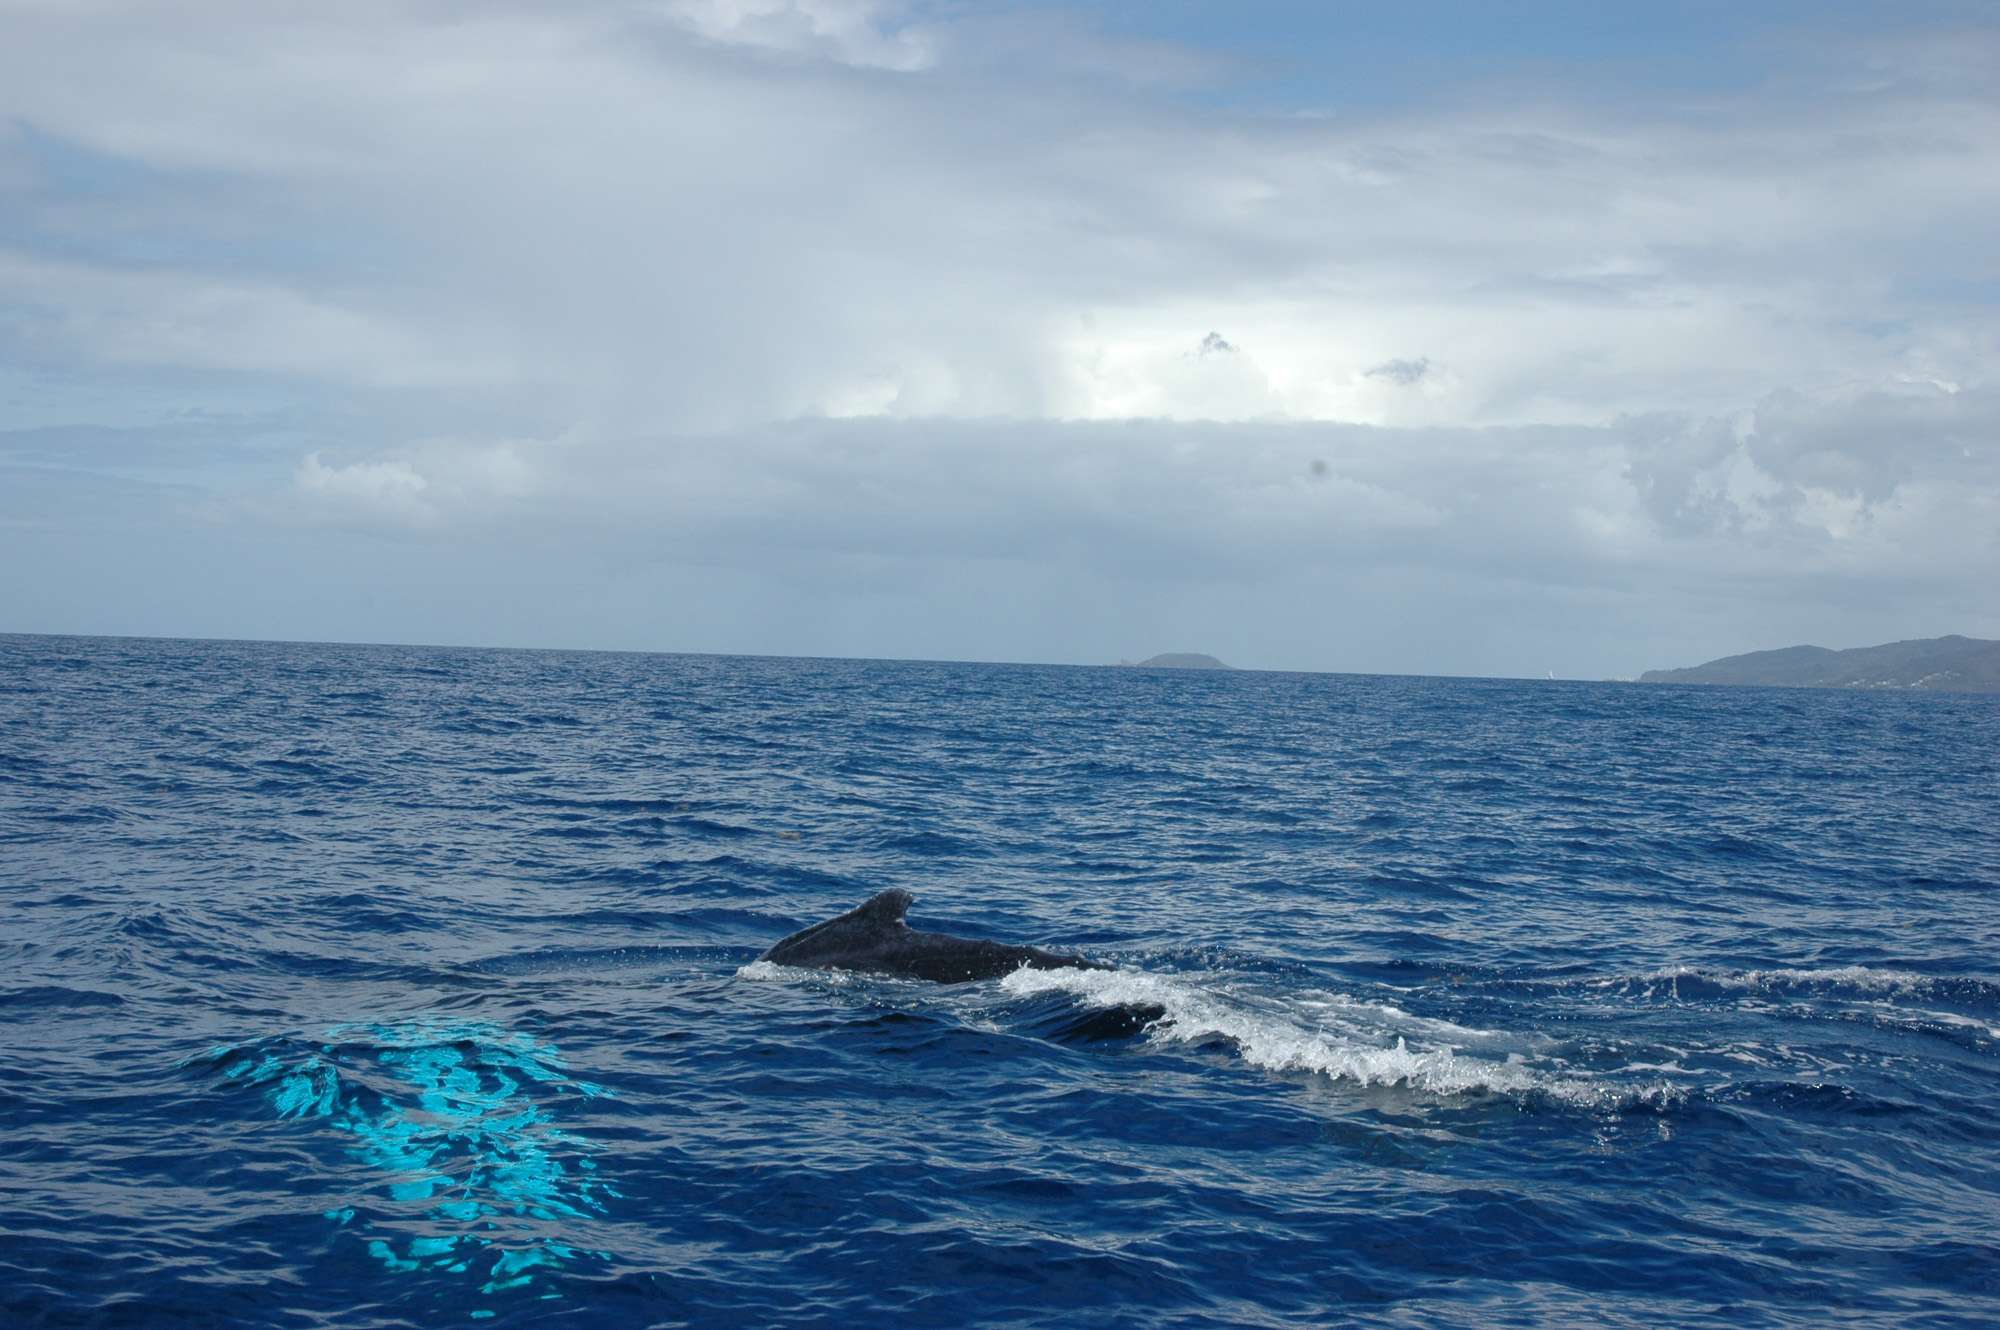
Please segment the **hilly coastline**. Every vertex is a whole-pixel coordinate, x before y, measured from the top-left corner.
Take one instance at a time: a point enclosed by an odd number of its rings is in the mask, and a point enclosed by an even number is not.
[[[2000,642],[1953,635],[1844,650],[1805,645],[1725,657],[1692,667],[1649,671],[1639,676],[1640,683],[1662,683],[1983,692],[2000,692]]]

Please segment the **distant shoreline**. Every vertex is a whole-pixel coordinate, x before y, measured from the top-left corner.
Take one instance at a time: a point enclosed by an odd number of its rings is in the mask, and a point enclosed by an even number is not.
[[[1639,683],[1715,686],[1759,686],[1871,691],[2000,692],[2000,642],[1953,635],[1841,650],[1805,645],[1719,658],[1698,666],[1648,671],[1639,677]]]

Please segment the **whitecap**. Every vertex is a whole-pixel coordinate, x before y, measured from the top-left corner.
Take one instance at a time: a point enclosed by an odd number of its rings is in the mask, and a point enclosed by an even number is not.
[[[1448,1044],[1414,1048],[1406,1035],[1383,1029],[1373,1041],[1358,1029],[1332,1030],[1309,1016],[1312,1006],[1329,1007],[1324,997],[1307,1001],[1246,994],[1136,970],[1024,969],[1002,978],[1002,989],[1018,997],[1061,991],[1092,1007],[1154,1006],[1164,1013],[1147,1031],[1152,1040],[1166,1044],[1200,1044],[1218,1038],[1228,1040],[1246,1063],[1268,1071],[1314,1073],[1365,1087],[1403,1087],[1445,1096],[1487,1093],[1517,1095],[1542,1094],[1568,1102],[1604,1106],[1622,1097],[1623,1091],[1573,1074],[1558,1074],[1531,1066],[1518,1052],[1497,1058],[1467,1056]],[[1496,1038],[1499,1032],[1468,1032]],[[1349,1003],[1363,1010],[1370,1004]]]

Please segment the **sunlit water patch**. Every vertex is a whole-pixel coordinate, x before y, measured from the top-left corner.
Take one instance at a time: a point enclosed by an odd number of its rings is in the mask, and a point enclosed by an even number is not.
[[[602,1214],[618,1193],[598,1175],[597,1146],[560,1125],[564,1102],[601,1097],[603,1089],[571,1075],[556,1048],[527,1034],[475,1022],[428,1019],[395,1024],[350,1024],[331,1027],[316,1042],[281,1037],[213,1049],[197,1064],[227,1082],[255,1088],[278,1118],[296,1123],[301,1132],[330,1131],[376,1175],[373,1188],[325,1212],[325,1219],[349,1231],[387,1271],[466,1276],[488,1294],[528,1287],[539,1269],[589,1258],[608,1261],[610,1253],[588,1248],[589,1217]]]

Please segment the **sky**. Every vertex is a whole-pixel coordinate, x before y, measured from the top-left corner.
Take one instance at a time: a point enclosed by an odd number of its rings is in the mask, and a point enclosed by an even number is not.
[[[1604,678],[1806,641],[1837,648],[1954,632],[2000,638],[2000,13],[1987,3],[1271,3],[796,0],[348,0],[340,6],[248,0],[0,0],[0,631],[1098,663],[1192,650],[1255,668]]]

